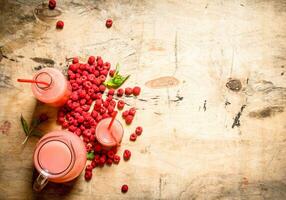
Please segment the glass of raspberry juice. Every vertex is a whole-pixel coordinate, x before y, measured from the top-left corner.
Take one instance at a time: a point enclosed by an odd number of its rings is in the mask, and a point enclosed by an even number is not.
[[[51,106],[58,107],[64,105],[68,99],[72,91],[71,86],[69,82],[66,78],[58,69],[52,68],[44,68],[40,70],[34,75],[34,80],[48,83],[48,85],[38,84],[40,83],[35,83],[31,85],[33,94],[38,100]]]
[[[108,149],[119,144],[121,141],[123,136],[124,130],[122,125],[119,121],[115,119],[109,130],[108,127],[112,119],[113,118],[107,118],[102,120],[97,124],[97,126],[95,131],[95,135],[99,143],[100,143],[107,149]]]

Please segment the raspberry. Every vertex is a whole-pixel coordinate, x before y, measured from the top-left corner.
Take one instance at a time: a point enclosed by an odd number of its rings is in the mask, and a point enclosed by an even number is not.
[[[110,106],[109,105],[107,109],[109,114],[113,113],[114,111],[114,107]]]
[[[95,57],[94,56],[90,56],[88,59],[88,63],[91,65],[93,65],[95,62]]]
[[[118,97],[122,97],[124,93],[124,90],[120,88],[120,89],[117,90],[117,95]]]
[[[112,166],[113,160],[109,158],[106,160],[106,164],[110,166],[111,164]]]
[[[74,126],[74,125],[70,125],[72,126],[69,126],[68,130],[72,132],[76,131],[77,127]]]
[[[125,159],[126,161],[130,159],[131,155],[131,152],[129,150],[125,150],[123,154],[124,161]]]
[[[109,103],[110,106],[115,107],[116,106],[116,102],[113,100],[112,99]]]
[[[62,124],[62,128],[66,129],[67,127],[68,129],[69,123],[66,121],[64,121]]]
[[[110,70],[109,72],[109,76],[112,77],[114,76],[115,72],[115,70]]]
[[[49,9],[53,10],[56,6],[56,0],[49,0]]]
[[[94,159],[91,163],[91,164],[94,169],[97,165],[96,161]]]
[[[103,92],[105,91],[106,87],[104,85],[100,85],[99,88],[100,91]]]
[[[100,167],[101,166],[103,166],[105,164],[106,160],[106,156],[104,155],[102,155],[99,160]]]
[[[139,136],[142,134],[143,130],[144,129],[140,126],[138,126],[135,131],[136,135]]]
[[[64,22],[60,20],[58,22],[57,20],[56,27],[58,29],[63,29],[64,25]]]
[[[141,88],[137,86],[135,87],[134,87],[132,91],[134,96],[138,96],[140,94],[141,90]]]
[[[93,168],[92,165],[87,165],[85,170],[88,171],[92,171]]]
[[[128,116],[129,112],[128,110],[127,110],[123,112],[122,115],[122,116],[124,119]]]
[[[126,193],[128,191],[128,187],[125,183],[124,185],[122,185],[121,189],[122,193]]]
[[[113,96],[115,92],[114,89],[110,89],[108,92],[108,96],[109,95]]]
[[[128,87],[126,88],[125,89],[125,94],[126,96],[130,96],[132,93],[132,88]]]
[[[107,153],[107,156],[112,159],[113,159],[114,155],[114,152],[111,150],[110,149]]]
[[[96,152],[100,152],[102,148],[100,144],[96,144],[94,148],[95,153]]]
[[[114,163],[117,164],[120,162],[120,156],[116,155],[114,155],[113,160]]]
[[[125,117],[125,121],[127,125],[130,125],[131,124],[133,120],[133,116],[132,115],[128,115]]]
[[[134,116],[136,112],[136,108],[133,107],[129,109],[129,115],[130,115]]]
[[[103,65],[103,61],[100,57],[98,60],[97,58],[97,66],[102,67]]]
[[[120,110],[122,110],[124,108],[125,102],[123,100],[119,100],[117,104],[117,108]]]
[[[102,84],[104,82],[106,78],[105,75],[101,74],[99,77],[99,79],[101,82]]]
[[[112,19],[107,19],[106,22],[106,27],[109,28],[111,27],[113,23]]]
[[[74,57],[72,63],[75,64],[79,63],[79,59],[76,57]]]
[[[130,141],[136,141],[137,137],[138,136],[134,133],[133,132],[130,136]]]
[[[92,171],[85,171],[85,175],[84,176],[86,181],[87,181],[91,180],[92,176]]]
[[[104,119],[110,117],[109,114],[105,113],[102,115],[102,119]]]

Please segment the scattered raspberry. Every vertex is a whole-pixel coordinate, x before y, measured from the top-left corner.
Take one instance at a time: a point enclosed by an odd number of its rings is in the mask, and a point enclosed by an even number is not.
[[[85,173],[85,175],[84,176],[86,181],[87,181],[91,180],[92,176],[92,171],[90,171],[86,170]]]
[[[56,6],[56,0],[49,0],[49,9],[53,10]]]
[[[138,136],[134,133],[133,132],[130,136],[130,141],[136,141],[137,137]]]
[[[120,162],[120,156],[116,155],[114,155],[113,160],[114,163],[117,164]]]
[[[117,104],[117,108],[120,110],[122,110],[124,108],[125,102],[123,100],[119,100]]]
[[[113,23],[112,19],[107,19],[106,22],[106,27],[109,28],[111,27]]]
[[[127,125],[130,125],[131,124],[133,120],[133,116],[132,115],[128,115],[125,117],[125,121]]]
[[[124,93],[124,90],[120,88],[120,89],[117,90],[117,95],[118,97],[122,97]]]
[[[125,183],[124,185],[122,185],[121,189],[122,193],[126,193],[128,191],[128,187]]]
[[[142,134],[143,130],[144,129],[140,126],[138,126],[135,131],[136,135],[139,136]]]
[[[125,119],[128,115],[129,114],[129,110],[127,110],[122,113],[122,117]]]
[[[134,96],[138,96],[140,94],[141,90],[141,88],[137,86],[135,87],[134,87],[132,91]]]
[[[57,21],[56,26],[57,29],[63,29],[64,25],[64,22],[60,20],[61,21]]]
[[[93,168],[92,165],[87,165],[86,167],[86,171],[92,171]]]
[[[130,115],[134,116],[136,112],[136,108],[133,107],[129,109],[129,115]]]
[[[131,152],[129,150],[125,150],[123,154],[123,157],[125,161],[129,160],[131,156]]]
[[[131,95],[133,90],[131,89],[133,88],[128,87],[126,88],[125,89],[125,94],[126,96],[130,96]]]

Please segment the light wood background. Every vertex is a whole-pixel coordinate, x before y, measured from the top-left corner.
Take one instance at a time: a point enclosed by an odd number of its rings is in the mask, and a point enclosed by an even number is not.
[[[286,2],[282,0],[267,1],[263,0],[180,0],[90,1],[84,0],[58,1],[58,7],[62,12],[42,10],[38,0],[0,0],[0,96],[0,199],[133,199],[286,199],[286,114],[285,110],[286,102]],[[119,62],[122,67],[122,72],[132,76],[125,86],[142,86],[142,95],[137,99],[129,98],[125,100],[130,104],[136,106],[139,110],[134,122],[131,126],[125,128],[125,135],[120,152],[126,148],[132,150],[132,159],[127,162],[121,161],[119,165],[94,170],[92,182],[86,183],[82,175],[74,182],[61,185],[50,184],[39,194],[32,192],[33,171],[32,154],[38,138],[32,137],[25,146],[20,145],[25,136],[21,129],[19,117],[21,113],[30,121],[32,116],[45,111],[50,117],[50,122],[41,128],[44,133],[54,129],[60,129],[55,124],[55,116],[56,110],[37,103],[33,97],[29,85],[16,83],[17,77],[30,78],[34,71],[42,67],[50,66],[66,70],[67,59],[77,55],[85,62],[89,55],[100,55],[106,60],[111,62],[113,67]],[[138,125],[144,126],[144,134],[134,143],[128,142],[130,132]],[[65,28],[59,32],[55,28],[55,23],[59,18],[65,22]],[[115,22],[111,29],[105,29],[105,20],[110,17]],[[129,184],[128,194],[121,194],[120,189],[122,184]]]

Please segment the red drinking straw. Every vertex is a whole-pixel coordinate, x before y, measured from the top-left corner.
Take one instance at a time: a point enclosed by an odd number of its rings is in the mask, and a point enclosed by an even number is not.
[[[43,84],[44,85],[49,86],[50,84],[46,82],[33,80],[27,79],[17,79],[18,82],[31,83]]]
[[[108,129],[109,131],[110,129],[111,128],[114,121],[116,117],[118,112],[116,111],[115,111],[109,124]],[[113,134],[113,133],[111,130],[110,132],[113,139],[116,143],[117,146],[121,145],[119,143]]]
[[[109,124],[108,129],[110,129],[115,119],[118,112],[116,110],[113,114],[112,119]]]

